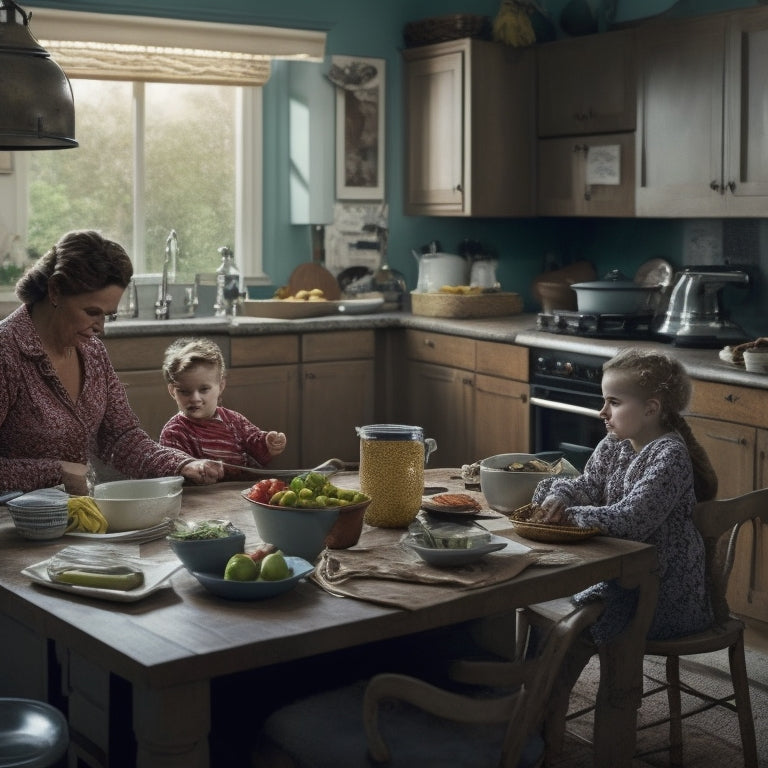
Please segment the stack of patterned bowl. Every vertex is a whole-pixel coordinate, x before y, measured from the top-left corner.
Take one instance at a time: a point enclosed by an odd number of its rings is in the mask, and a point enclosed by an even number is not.
[[[46,488],[29,492],[7,502],[7,506],[19,534],[28,539],[43,540],[59,538],[65,533],[68,522],[68,494],[55,488]]]

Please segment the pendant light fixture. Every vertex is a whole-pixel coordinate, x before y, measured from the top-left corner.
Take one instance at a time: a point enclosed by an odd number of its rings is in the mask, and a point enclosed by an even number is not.
[[[0,150],[35,150],[77,147],[78,143],[74,138],[75,119],[73,94],[69,80],[61,69],[29,31],[29,21],[32,15],[26,13],[12,0],[0,0]]]

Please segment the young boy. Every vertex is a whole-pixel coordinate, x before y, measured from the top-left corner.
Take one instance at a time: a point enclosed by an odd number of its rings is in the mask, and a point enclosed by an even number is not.
[[[220,348],[213,342],[204,338],[181,338],[172,343],[166,350],[162,369],[169,393],[179,406],[179,412],[168,421],[161,432],[160,441],[162,445],[179,449],[197,458],[211,459],[246,467],[257,467],[265,465],[275,456],[283,452],[286,445],[286,436],[283,432],[261,430],[238,412],[220,406],[219,402],[226,385],[224,360]],[[225,479],[237,477],[237,471],[229,470],[225,474]]]

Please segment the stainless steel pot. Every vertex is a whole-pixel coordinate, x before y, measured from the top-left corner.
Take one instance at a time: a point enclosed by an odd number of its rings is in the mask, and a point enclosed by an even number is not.
[[[634,314],[646,312],[653,314],[656,302],[662,286],[642,286],[627,278],[617,270],[612,270],[601,280],[572,284],[571,288],[576,291],[578,311],[586,313],[601,314]]]

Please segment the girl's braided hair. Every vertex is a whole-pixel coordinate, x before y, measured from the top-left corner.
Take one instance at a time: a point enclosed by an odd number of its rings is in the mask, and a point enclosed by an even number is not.
[[[717,476],[704,449],[696,439],[682,414],[690,399],[692,386],[690,378],[681,363],[671,356],[661,352],[630,347],[622,350],[603,365],[603,372],[612,371],[626,373],[632,376],[639,394],[646,399],[654,398],[660,402],[660,421],[665,428],[679,432],[687,445],[693,466],[695,495],[698,502],[715,498],[718,486]]]

